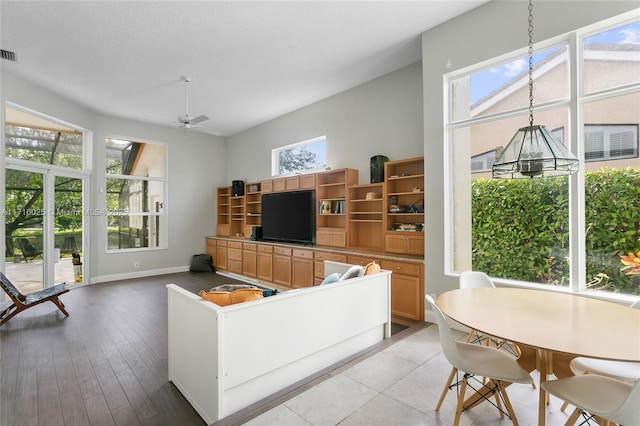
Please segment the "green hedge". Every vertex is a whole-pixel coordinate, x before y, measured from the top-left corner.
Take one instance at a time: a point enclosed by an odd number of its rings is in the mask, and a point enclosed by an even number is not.
[[[499,180],[476,179],[472,184],[472,255],[473,269],[484,271],[493,276],[533,282],[567,286],[569,278],[569,232],[568,179],[563,178]],[[587,280],[589,288],[640,295],[640,275],[630,276],[621,271],[620,255],[640,251],[640,168],[611,169],[605,168],[585,173],[585,204]]]

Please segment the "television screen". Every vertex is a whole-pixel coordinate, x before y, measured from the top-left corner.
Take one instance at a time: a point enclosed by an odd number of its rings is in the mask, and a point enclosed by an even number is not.
[[[262,239],[267,240],[290,242],[313,243],[315,239],[315,191],[295,191],[293,192],[286,192],[266,193],[262,195],[261,219],[262,225]]]

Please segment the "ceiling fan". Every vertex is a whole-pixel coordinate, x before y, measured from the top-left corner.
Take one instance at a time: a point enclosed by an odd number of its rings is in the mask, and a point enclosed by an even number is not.
[[[197,124],[210,119],[205,115],[200,115],[196,117],[192,117],[189,113],[189,84],[191,80],[189,77],[184,77],[184,81],[186,86],[186,114],[182,116],[177,117],[178,122],[182,128],[186,129],[190,129],[195,128]]]

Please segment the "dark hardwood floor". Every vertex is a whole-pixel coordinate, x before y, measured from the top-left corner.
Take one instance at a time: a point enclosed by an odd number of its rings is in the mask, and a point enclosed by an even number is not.
[[[175,387],[167,379],[167,301],[165,284],[174,283],[196,293],[203,289],[208,290],[215,285],[239,281],[218,274],[186,272],[138,279],[105,283],[78,288],[60,297],[70,314],[67,319],[51,302],[37,306],[18,315],[0,328],[0,425],[204,425],[203,421]]]

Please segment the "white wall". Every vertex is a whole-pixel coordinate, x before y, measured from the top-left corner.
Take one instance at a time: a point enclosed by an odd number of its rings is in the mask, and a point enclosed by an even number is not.
[[[2,107],[8,101],[88,130],[92,131],[93,141],[91,159],[93,170],[89,191],[91,204],[86,208],[105,209],[104,195],[98,191],[105,186],[105,158],[104,141],[107,136],[120,136],[142,141],[163,143],[167,146],[169,184],[167,200],[168,228],[168,249],[122,253],[106,254],[105,218],[101,216],[89,217],[88,231],[91,237],[90,251],[91,258],[84,266],[90,265],[91,269],[85,271],[85,279],[96,282],[186,268],[192,254],[204,252],[205,244],[204,236],[215,234],[215,187],[227,185],[226,153],[225,138],[191,132],[185,139],[182,132],[172,127],[165,127],[102,115],[87,109],[45,89],[30,84],[16,76],[3,72],[0,81]],[[133,265],[134,261],[140,262],[140,269],[135,269]],[[4,204],[4,194],[0,199],[0,206]],[[4,178],[1,192],[4,193]],[[4,236],[4,226],[1,231]]]
[[[423,156],[422,109],[422,64],[419,62],[265,123],[228,138],[228,169],[227,180],[240,179],[246,182],[258,181],[271,178],[271,149],[323,135],[327,135],[327,163],[332,169],[347,168],[358,168],[360,183],[370,183],[370,158],[375,155],[386,155],[392,160],[419,156]]]
[[[465,14],[424,33],[422,37],[424,108],[424,142],[426,182],[425,189],[425,224],[425,260],[426,292],[439,294],[458,286],[457,276],[445,276],[446,257],[444,191],[446,169],[444,148],[443,81],[444,74],[526,47],[528,43],[528,3],[523,1],[492,1]],[[534,41],[548,39],[625,12],[638,7],[638,1],[535,1],[534,6]]]

